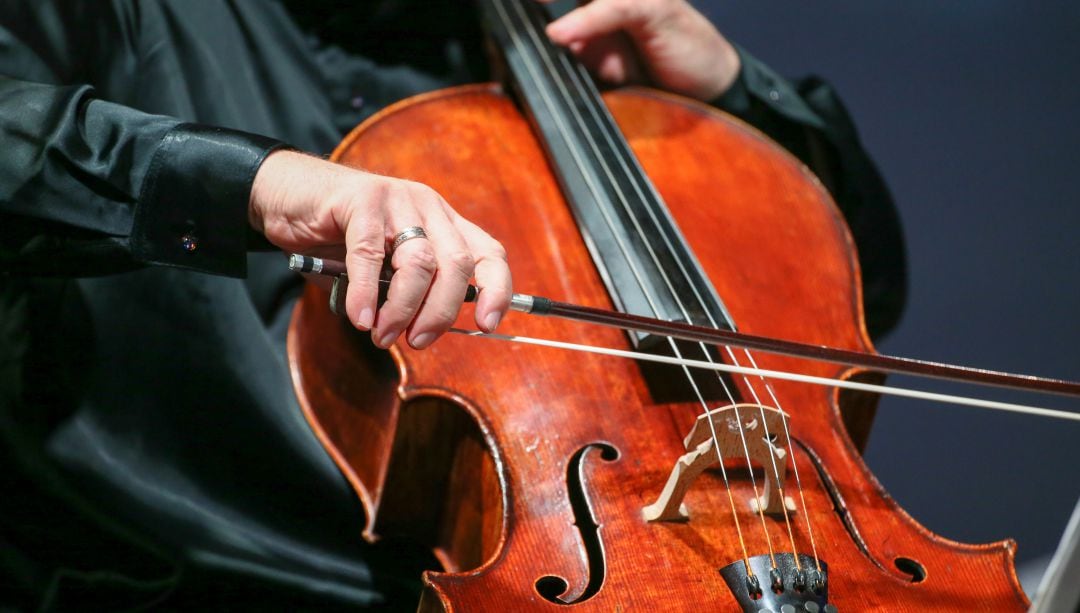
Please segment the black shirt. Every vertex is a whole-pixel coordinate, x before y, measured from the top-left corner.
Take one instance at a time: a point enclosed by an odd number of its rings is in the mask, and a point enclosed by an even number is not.
[[[392,101],[437,87],[486,78],[475,19],[459,2],[273,2],[250,0],[125,0],[0,2],[0,268],[0,370],[0,428],[5,491],[0,514],[0,605],[128,607],[163,601],[172,606],[262,602],[277,608],[317,603],[364,604],[411,596],[415,573],[396,549],[367,547],[359,537],[362,512],[350,489],[304,423],[294,398],[284,358],[284,330],[301,281],[286,271],[281,254],[250,252],[246,210],[251,181],[264,155],[282,143],[315,153],[327,153],[351,126]],[[888,194],[833,90],[816,78],[790,84],[741,50],[744,68],[735,86],[717,104],[760,127],[821,174],[849,221],[858,244],[871,331],[880,332],[894,325],[903,302],[904,268],[898,223]]]

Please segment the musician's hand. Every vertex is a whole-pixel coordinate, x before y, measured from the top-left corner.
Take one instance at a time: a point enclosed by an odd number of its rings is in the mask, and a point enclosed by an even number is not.
[[[708,20],[684,0],[593,0],[550,24],[546,32],[555,43],[569,47],[596,76],[611,84],[645,83],[705,101],[712,100],[727,90],[737,77],[741,66],[736,51]]]
[[[452,325],[463,302],[467,284],[474,275],[482,291],[474,308],[477,326],[491,332],[508,309],[511,293],[511,279],[502,245],[454,211],[435,191],[421,184],[367,173],[295,152],[281,151],[270,154],[256,175],[248,210],[251,225],[284,251],[345,260],[349,278],[345,306],[350,321],[358,328],[372,330],[372,339],[379,347],[389,347],[406,329],[408,343],[416,348],[425,348]],[[390,239],[412,225],[422,227],[428,236],[405,241],[391,255],[393,275],[387,301],[377,309],[378,282]]]

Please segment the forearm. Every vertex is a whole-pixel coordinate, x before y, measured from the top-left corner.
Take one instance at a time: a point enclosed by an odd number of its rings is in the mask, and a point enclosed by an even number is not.
[[[0,269],[22,274],[105,274],[145,264],[163,264],[232,275],[243,275],[247,242],[247,200],[255,173],[266,154],[280,145],[276,141],[240,132],[181,123],[176,119],[148,114],[94,98],[92,89],[85,86],[50,86],[0,77],[0,139],[6,150],[0,161],[0,215],[4,216],[0,238]]]

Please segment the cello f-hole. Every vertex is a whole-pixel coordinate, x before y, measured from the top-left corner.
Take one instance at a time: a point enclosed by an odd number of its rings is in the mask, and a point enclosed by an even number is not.
[[[896,568],[906,575],[910,576],[911,583],[919,583],[923,581],[927,575],[925,567],[920,563],[913,559],[905,557],[898,557],[893,560]]]
[[[598,450],[600,459],[610,463],[618,459],[619,453],[616,448],[606,443],[594,443],[581,447],[572,457],[568,464],[566,481],[568,497],[573,511],[574,523],[580,534],[583,550],[588,560],[589,580],[577,597],[567,593],[570,587],[564,578],[550,575],[539,578],[534,585],[537,592],[547,600],[557,604],[575,604],[586,601],[598,592],[603,584],[606,572],[606,562],[604,548],[600,533],[600,526],[596,519],[587,493],[584,475],[585,461],[591,450]]]

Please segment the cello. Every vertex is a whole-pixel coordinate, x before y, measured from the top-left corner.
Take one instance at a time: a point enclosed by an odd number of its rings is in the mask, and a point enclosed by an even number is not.
[[[365,537],[405,532],[431,545],[445,572],[425,574],[424,610],[534,610],[568,605],[604,610],[637,605],[654,609],[798,610],[1023,609],[1027,603],[1012,569],[1012,545],[963,546],[932,535],[903,513],[874,480],[857,455],[873,396],[636,365],[542,348],[479,346],[469,338],[448,338],[423,353],[397,347],[387,359],[325,310],[326,295],[309,287],[290,328],[290,360],[301,404],[315,431],[359,494],[368,514]],[[579,303],[867,352],[873,351],[862,323],[857,266],[849,235],[827,193],[802,165],[750,128],[702,105],[643,89],[605,94],[608,115],[586,77],[565,54],[547,44],[538,17],[519,2],[484,2],[493,35],[502,48],[532,125],[497,85],[476,85],[428,94],[388,108],[352,133],[334,153],[337,161],[428,183],[507,246],[518,287]],[[646,350],[810,374],[868,380],[878,375],[848,368],[592,328],[555,320],[514,317],[503,323],[503,331],[611,347],[637,346]]]

